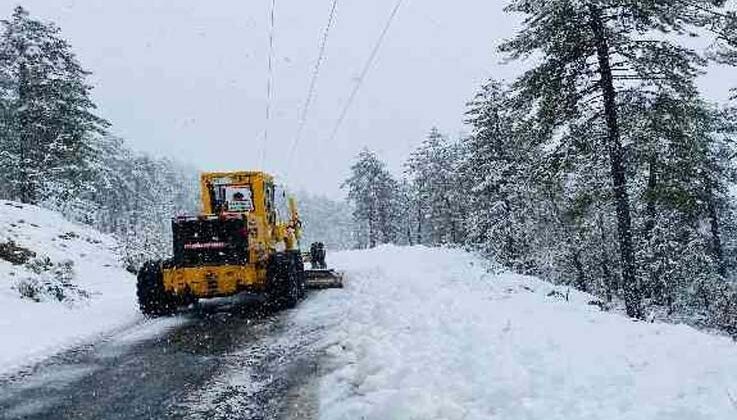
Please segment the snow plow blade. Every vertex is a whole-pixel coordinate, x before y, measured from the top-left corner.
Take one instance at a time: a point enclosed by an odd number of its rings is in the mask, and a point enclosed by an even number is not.
[[[308,289],[316,289],[339,288],[343,288],[343,274],[332,269],[309,269],[305,271],[306,285]]]

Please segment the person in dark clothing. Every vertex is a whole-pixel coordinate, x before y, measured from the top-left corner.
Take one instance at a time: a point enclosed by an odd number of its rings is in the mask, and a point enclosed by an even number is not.
[[[326,255],[324,244],[321,242],[316,242],[311,244],[310,249],[310,258],[311,264],[313,269],[326,269],[327,267],[325,259]]]

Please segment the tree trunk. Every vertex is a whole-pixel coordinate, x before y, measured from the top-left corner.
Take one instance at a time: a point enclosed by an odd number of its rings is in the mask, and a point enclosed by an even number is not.
[[[576,271],[576,288],[583,292],[588,292],[588,289],[585,277],[583,266],[580,260],[580,250],[575,249],[572,254],[572,260],[574,267]]]
[[[31,152],[31,147],[33,146],[31,124],[26,107],[29,101],[28,82],[28,72],[25,64],[21,64],[19,71],[18,98],[18,108],[20,109],[18,117],[19,126],[18,141],[18,194],[18,198],[22,203],[35,204],[36,200],[36,190],[31,173],[31,165],[34,164]]]
[[[368,226],[368,248],[375,248],[377,243],[376,238],[375,214],[375,210],[373,203],[369,209]]]
[[[599,214],[597,222],[601,239],[600,244],[601,267],[605,288],[605,296],[607,303],[612,302],[614,292],[617,287],[615,279],[613,277],[609,267],[610,262],[609,259],[609,255],[605,247],[607,240],[602,216]]]
[[[403,216],[403,222],[405,230],[406,239],[409,246],[414,246],[413,240],[413,236],[412,229],[413,217],[410,209]],[[405,204],[406,202],[411,210],[411,201],[409,197],[405,196]]]
[[[450,201],[447,196],[447,191],[444,199],[446,206],[446,210],[449,215],[447,222],[450,226],[451,241],[452,245],[457,243],[456,234],[456,228],[455,217],[454,217],[452,205]]]
[[[620,136],[616,95],[613,80],[607,36],[601,16],[600,10],[595,5],[590,5],[590,24],[595,41],[601,78],[600,85],[603,94],[605,115],[608,134],[607,142],[611,170],[612,184],[616,209],[620,251],[622,263],[622,277],[626,310],[628,315],[635,318],[642,318],[642,314],[640,290],[637,283],[631,224],[631,219],[622,145]]]
[[[374,225],[372,218],[369,218],[368,225],[368,248],[375,248],[376,246],[375,228]]]
[[[646,219],[644,227],[644,235],[649,240],[655,225],[656,209],[656,194],[655,190],[657,186],[657,176],[656,167],[657,163],[655,155],[653,154],[650,159],[649,164],[649,173],[646,194],[647,205],[646,210]]]
[[[726,268],[723,255],[723,249],[721,239],[720,226],[717,207],[716,204],[712,186],[710,181],[707,181],[707,200],[708,210],[712,240],[712,249],[713,255],[716,261],[718,273],[724,277],[726,274]]]
[[[652,246],[652,234],[656,221],[656,191],[658,179],[657,178],[657,162],[656,155],[654,154],[650,157],[649,166],[649,173],[645,199],[646,199],[646,217],[643,235],[648,246]],[[652,264],[647,264],[648,270],[648,281],[647,285],[642,285],[642,295],[646,298],[653,298],[662,299],[663,289],[660,285],[660,278],[659,270],[652,270]],[[648,263],[653,263],[650,257]]]
[[[423,244],[422,231],[423,226],[422,219],[423,214],[422,211],[422,203],[420,199],[418,199],[417,206],[417,231],[416,242],[419,246]]]

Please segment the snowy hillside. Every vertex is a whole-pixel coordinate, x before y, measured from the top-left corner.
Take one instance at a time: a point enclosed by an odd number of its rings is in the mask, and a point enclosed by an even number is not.
[[[0,200],[0,338],[0,373],[5,373],[70,345],[90,339],[99,333],[134,321],[139,318],[135,297],[135,277],[121,268],[114,249],[116,244],[113,239],[94,230],[65,220],[59,214],[33,206]]]
[[[737,345],[729,339],[702,333],[685,326],[634,322],[588,304],[593,298],[588,295],[558,288],[534,278],[508,274],[492,275],[482,261],[461,251],[386,246],[370,251],[349,252],[331,255],[331,263],[347,271],[346,289],[327,291],[311,298],[293,316],[297,325],[326,328],[328,363],[320,383],[320,419],[615,419],[619,420],[652,419],[685,420],[737,418]]]

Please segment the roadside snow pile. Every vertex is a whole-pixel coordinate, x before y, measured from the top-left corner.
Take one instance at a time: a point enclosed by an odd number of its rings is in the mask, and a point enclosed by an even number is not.
[[[293,317],[298,324],[325,326],[327,363],[320,387],[320,417],[324,419],[618,419],[661,419],[666,420],[737,419],[737,345],[729,339],[702,333],[685,326],[634,322],[589,304],[592,296],[557,287],[534,278],[511,274],[492,274],[482,260],[460,251],[419,247],[407,248],[388,246],[373,250],[341,253],[330,256],[331,263],[346,271],[346,288],[314,294]]]
[[[130,322],[138,317],[135,295],[135,278],[121,268],[114,249],[116,245],[113,239],[90,228],[67,221],[59,214],[33,206],[0,200],[0,373],[7,373],[71,345],[88,340],[94,335]]]

